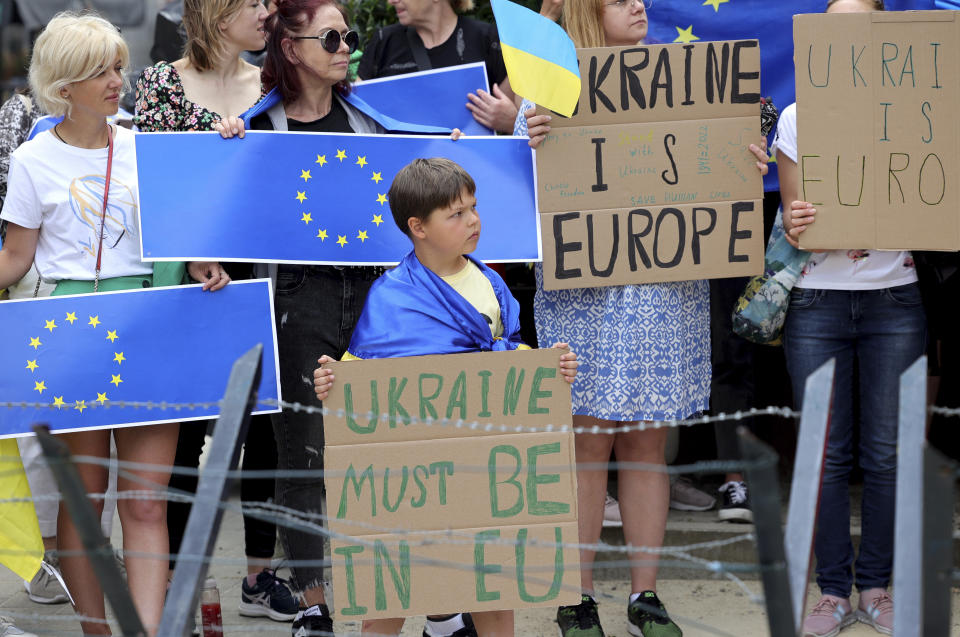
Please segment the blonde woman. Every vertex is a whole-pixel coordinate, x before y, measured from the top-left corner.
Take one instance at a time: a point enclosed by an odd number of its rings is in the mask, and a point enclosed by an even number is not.
[[[107,124],[107,117],[116,114],[124,86],[123,71],[129,60],[128,47],[113,24],[93,15],[62,13],[50,21],[35,43],[29,74],[32,93],[44,112],[65,117],[52,129],[21,145],[11,156],[7,192],[0,217],[8,222],[6,241],[0,253],[0,288],[20,280],[34,261],[44,280],[57,282],[54,295],[139,288],[164,283],[179,283],[179,274],[168,281],[139,259],[137,180],[133,132]],[[152,635],[160,619],[166,583],[166,561],[144,556],[168,553],[164,500],[121,499],[117,506],[123,530],[123,540],[130,590],[142,620]],[[160,425],[62,434],[72,454],[108,458],[112,433],[120,460],[168,467],[172,462],[179,425]],[[58,520],[58,549],[64,553],[60,566],[86,634],[107,634],[103,593],[86,557],[75,555],[84,549],[68,512],[62,506]],[[112,164],[106,212],[100,202],[90,204],[83,220],[74,213],[78,183],[102,191],[108,164]],[[118,490],[143,490],[146,483],[163,490],[169,481],[168,470],[136,471],[119,478]],[[193,277],[204,282],[204,289],[218,289],[227,283],[218,264],[190,263],[187,267]],[[107,486],[107,467],[80,464],[78,470],[88,493],[103,493]],[[90,502],[99,512],[102,499]]]
[[[705,280],[551,291],[543,289],[542,268],[537,268],[534,308],[539,342],[567,341],[580,356],[579,376],[572,393],[574,426],[590,429],[685,418],[708,408],[711,380],[709,288]],[[646,41],[651,0],[564,0],[562,24],[578,47],[632,46]],[[625,540],[635,546],[662,547],[669,502],[669,480],[665,471],[643,471],[618,469],[618,490]],[[657,553],[637,553],[631,557],[631,593],[627,608],[627,631],[638,637],[678,637],[683,633],[668,615],[656,592],[658,565]],[[577,434],[575,441],[577,464],[603,466],[614,452],[618,462],[664,465],[666,428],[608,434]],[[562,636],[603,637],[594,592],[592,569],[596,551],[581,548],[581,604],[559,608],[557,618]],[[599,541],[607,483],[607,470],[577,469],[580,542],[589,545]],[[549,115],[536,116],[526,100],[517,123],[517,134],[528,133],[531,146],[538,147],[549,131]],[[767,172],[765,152],[759,145],[750,145],[762,174]],[[542,11],[548,15],[555,12],[555,2]]]
[[[183,21],[187,35],[184,57],[172,62],[162,61],[144,70],[137,83],[135,124],[143,131],[217,131],[243,135],[243,123],[238,117],[259,102],[262,96],[260,69],[240,58],[244,51],[263,49],[265,42],[263,25],[268,12],[260,0],[184,0]],[[247,616],[264,616],[277,621],[291,621],[296,614],[298,605],[285,581],[278,578],[270,568],[276,533],[274,524],[251,516],[244,516],[247,576],[241,583],[240,614]],[[244,470],[271,470],[276,468],[276,445],[269,416],[254,416],[245,443]],[[175,464],[180,467],[197,469],[206,430],[201,422],[181,427]],[[172,502],[167,510],[172,555],[178,553],[190,510],[190,503]],[[273,497],[275,482],[271,479],[243,479],[241,483],[241,501],[246,502],[263,502]],[[195,493],[197,482],[196,476],[176,475],[171,479],[171,488],[189,493]],[[235,278],[249,278],[251,270],[239,264],[229,264]],[[171,559],[170,570],[176,563]]]

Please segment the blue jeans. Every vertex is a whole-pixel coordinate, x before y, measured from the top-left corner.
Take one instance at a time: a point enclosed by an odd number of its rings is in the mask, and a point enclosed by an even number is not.
[[[924,351],[927,324],[917,283],[876,290],[850,291],[794,288],[784,330],[785,355],[797,405],[802,404],[805,378],[830,358],[836,358],[835,383],[819,506],[814,550],[817,560],[817,582],[823,594],[849,598],[852,585],[853,546],[851,541],[849,480],[853,462],[853,398],[856,391],[860,401],[859,462],[863,472],[862,527],[860,549],[855,566],[857,590],[888,586],[893,558],[899,377]],[[859,387],[853,387],[855,362],[859,371]]]
[[[282,397],[286,401],[319,406],[313,388],[313,373],[319,357],[326,355],[339,360],[348,347],[353,330],[363,308],[368,290],[382,269],[370,267],[296,266],[281,265],[278,273],[275,305]],[[278,470],[323,470],[323,417],[317,414],[284,410],[273,416],[273,427],[277,445]],[[323,535],[279,525],[278,532],[287,559],[298,561],[312,561],[313,565],[291,566],[291,583],[297,592],[319,586],[323,579]],[[276,478],[276,503],[309,514],[320,514],[323,495],[323,479],[318,476],[301,478]],[[321,521],[314,517],[310,522],[318,525]]]

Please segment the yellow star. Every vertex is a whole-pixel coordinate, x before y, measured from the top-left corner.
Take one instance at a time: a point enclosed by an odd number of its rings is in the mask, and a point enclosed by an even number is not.
[[[39,382],[35,382],[35,387],[34,389],[42,394],[43,391],[47,388],[44,381],[37,381]]]
[[[108,400],[105,393],[96,392],[98,397],[97,396],[96,402],[99,402],[101,405]]]
[[[382,215],[379,214],[375,214],[372,219],[372,223],[376,224],[378,228],[383,221]]]
[[[107,334],[106,339],[110,340],[112,344],[118,337],[116,331],[117,330],[108,330]]]
[[[342,247],[344,247],[348,242],[345,236],[343,235],[338,235],[338,238],[337,243]]]
[[[382,172],[373,172],[371,179],[377,183],[379,183],[382,179]]]
[[[302,204],[304,200],[308,199],[305,193],[306,192],[298,191],[296,196],[295,198]]]
[[[327,162],[326,156],[324,155],[319,155],[318,153],[315,163],[319,164],[321,166],[325,165]]]
[[[326,230],[322,229],[321,228],[318,232],[317,237],[321,239],[323,241],[327,238],[328,234]]]
[[[689,43],[696,40],[700,40],[700,38],[692,33],[692,24],[685,29],[681,29],[680,27],[675,27],[679,35],[675,38],[674,42]]]
[[[62,396],[58,396],[60,397],[55,397],[54,401],[53,406],[58,408],[59,409],[66,405],[65,404]]]
[[[310,179],[312,178],[312,176],[309,170],[301,170],[301,174],[300,178],[304,179],[305,183]]]
[[[336,152],[336,157],[342,164],[342,161],[346,158],[346,154],[345,150],[338,149],[337,154]]]
[[[715,12],[719,12],[719,5],[729,2],[731,0],[705,0],[702,4],[703,7],[709,5],[714,8]]]
[[[117,387],[119,387],[119,384],[123,382],[120,376],[121,375],[111,375],[113,380],[109,381]]]
[[[89,318],[88,325],[90,325],[94,327],[97,327],[100,323],[99,319],[97,314],[97,316],[90,316]]]
[[[364,242],[368,237],[367,231],[361,229],[358,233],[357,238],[361,240],[362,244]]]
[[[45,323],[45,329],[47,329],[52,333],[53,329],[57,327],[54,320],[46,320]]]
[[[366,158],[365,156],[358,156],[356,163],[356,165],[360,165],[358,166],[363,167],[367,164]]]
[[[31,337],[30,341],[29,346],[33,347],[35,350],[42,344],[39,338],[40,337]]]
[[[377,202],[381,204],[382,205],[386,203],[387,202],[387,198],[385,194],[381,193],[377,195]]]
[[[75,403],[74,409],[79,411],[82,413],[83,410],[87,407],[84,400],[76,400]]]
[[[312,221],[312,218],[311,213],[304,213],[302,214],[302,218],[301,220],[305,223],[310,224],[308,223]]]
[[[123,364],[122,363],[125,359],[123,352],[118,352],[120,353],[115,353],[114,358],[113,360],[119,364]]]
[[[26,368],[30,370],[32,373],[38,366],[36,360],[28,360],[27,363]]]
[[[75,312],[67,312],[65,320],[68,322],[72,325],[77,319]]]

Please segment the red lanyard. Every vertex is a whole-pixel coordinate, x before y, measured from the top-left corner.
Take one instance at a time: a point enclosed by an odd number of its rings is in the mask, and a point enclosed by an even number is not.
[[[112,132],[112,128],[108,124],[108,156],[106,173],[105,178],[101,224],[95,273],[94,292],[98,291],[102,259],[102,251],[107,211],[108,197],[111,179],[112,163],[114,144]]]

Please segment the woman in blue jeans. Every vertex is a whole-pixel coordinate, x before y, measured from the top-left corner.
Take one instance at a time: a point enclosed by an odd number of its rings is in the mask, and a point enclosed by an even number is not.
[[[804,621],[803,636],[826,637],[859,620],[886,634],[892,634],[893,604],[887,590],[892,572],[897,456],[897,425],[900,375],[925,352],[926,320],[911,253],[852,249],[812,253],[791,296],[784,334],[785,354],[797,404],[802,404],[805,378],[830,359],[836,359],[835,386],[823,474],[814,549],[817,561],[817,582],[823,595]],[[812,204],[798,200],[796,105],[790,105],[781,116],[774,145],[779,168],[785,230],[794,246],[806,227],[815,222],[816,211]],[[855,563],[850,531],[850,504],[849,481],[854,459],[854,395],[859,396],[859,462],[863,475],[861,547]],[[871,0],[831,0],[827,13],[883,10],[882,3]],[[858,607],[855,613],[849,599],[854,583],[859,591]]]

